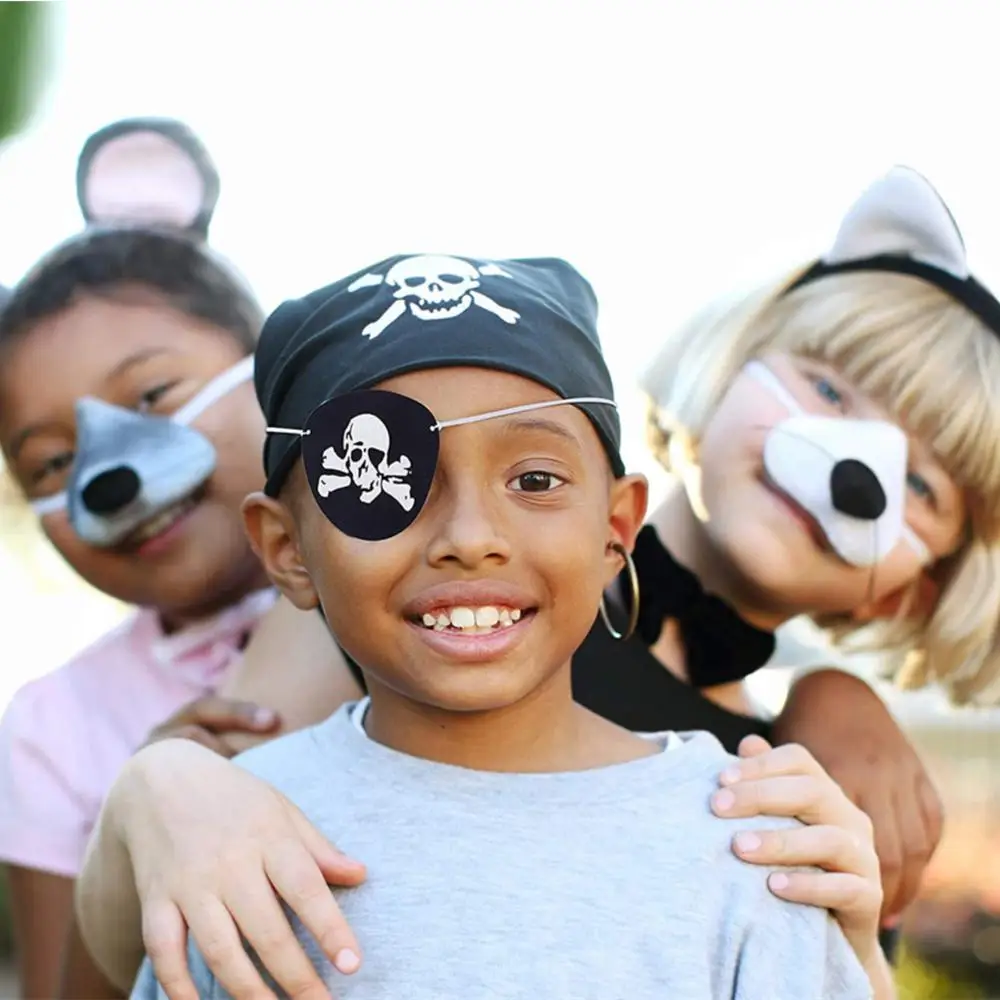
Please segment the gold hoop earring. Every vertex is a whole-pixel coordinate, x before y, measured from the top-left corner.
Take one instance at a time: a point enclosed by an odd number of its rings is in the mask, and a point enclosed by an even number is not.
[[[625,632],[618,632],[612,624],[606,608],[605,598],[602,593],[599,609],[601,616],[606,627],[613,639],[620,641],[626,641],[633,635],[638,624],[640,593],[640,587],[637,571],[631,555],[624,546],[617,542],[610,542],[608,547],[622,556],[628,573],[631,596],[630,610],[629,617]]]

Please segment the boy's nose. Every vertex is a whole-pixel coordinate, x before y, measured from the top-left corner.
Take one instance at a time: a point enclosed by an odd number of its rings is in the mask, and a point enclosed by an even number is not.
[[[88,482],[79,495],[84,505],[90,513],[99,516],[108,516],[124,508],[138,496],[141,484],[138,474],[131,467],[123,465],[103,471]]]
[[[510,546],[482,498],[475,496],[476,490],[462,491],[462,496],[454,496],[444,512],[430,547],[429,558],[432,563],[457,562],[467,568],[475,568],[486,562],[506,562],[510,557]]]

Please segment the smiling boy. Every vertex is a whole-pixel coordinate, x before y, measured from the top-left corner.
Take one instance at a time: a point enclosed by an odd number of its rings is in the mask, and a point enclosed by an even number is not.
[[[265,453],[267,488],[244,505],[248,530],[274,584],[301,610],[321,608],[338,640],[363,671],[370,696],[313,728],[279,739],[240,758],[242,765],[277,787],[346,852],[365,856],[369,878],[358,888],[338,891],[338,902],[365,947],[364,963],[342,953],[335,969],[298,923],[296,929],[335,996],[352,999],[502,997],[852,1000],[870,996],[868,981],[831,917],[825,911],[789,906],[768,893],[765,872],[745,866],[730,853],[731,827],[710,813],[708,801],[729,758],[709,734],[636,736],[572,701],[569,662],[598,615],[604,589],[626,562],[647,505],[645,480],[624,474],[611,381],[599,348],[594,293],[575,270],[558,260],[455,263],[454,279],[436,257],[436,288],[386,284],[384,275],[422,269],[409,258],[395,258],[279,308],[265,326],[257,356],[256,384],[270,430]],[[190,962],[201,997],[225,996],[198,954]],[[153,997],[157,989],[147,961],[132,996]]]

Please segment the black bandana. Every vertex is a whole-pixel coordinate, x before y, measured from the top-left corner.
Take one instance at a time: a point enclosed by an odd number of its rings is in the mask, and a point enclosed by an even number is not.
[[[567,263],[553,259],[490,262],[425,255],[392,258],[302,298],[283,303],[266,322],[257,352],[255,387],[269,427],[264,457],[268,493],[276,495],[301,451],[316,501],[335,525],[358,538],[379,539],[399,532],[418,515],[431,484],[441,427],[491,414],[471,415],[441,424],[421,403],[398,394],[371,390],[371,386],[408,371],[459,366],[487,368],[524,376],[555,392],[561,400],[539,401],[543,405],[575,404],[591,419],[617,475],[625,473],[619,453],[620,429],[609,372],[602,356],[596,328],[597,303],[589,284]]]
[[[647,646],[652,646],[659,638],[666,618],[678,621],[685,652],[687,672],[692,686],[700,688],[741,680],[765,665],[774,653],[775,638],[773,633],[759,629],[742,619],[732,607],[720,598],[706,592],[695,575],[676,561],[663,545],[655,529],[647,524],[638,535],[633,556],[640,583],[640,609],[637,632]]]

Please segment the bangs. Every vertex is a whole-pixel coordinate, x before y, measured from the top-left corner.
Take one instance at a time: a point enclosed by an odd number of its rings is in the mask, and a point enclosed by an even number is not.
[[[1000,524],[1000,338],[967,309],[930,284],[908,276],[855,274],[823,278],[774,303],[774,313],[783,313],[785,302],[793,312],[781,325],[773,346],[831,364],[859,389],[893,413],[905,428],[925,442],[941,465],[969,496],[977,530],[995,538]]]

